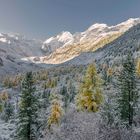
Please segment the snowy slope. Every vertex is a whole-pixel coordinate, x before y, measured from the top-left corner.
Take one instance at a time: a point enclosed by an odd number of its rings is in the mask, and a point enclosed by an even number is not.
[[[140,56],[140,24],[138,24],[130,29],[117,39],[110,43],[106,45],[102,48],[99,49],[94,52],[88,52],[82,53],[78,56],[71,60],[64,63],[64,65],[86,65],[92,63],[96,60],[97,63],[100,64],[107,63],[107,62],[111,64],[109,65],[117,65],[122,62],[122,57],[123,57],[128,54],[129,51],[133,52],[134,56],[137,58],[139,58]]]
[[[52,37],[48,39],[43,43],[42,48],[42,49],[48,53],[52,53],[54,51],[58,48],[63,47],[61,46],[65,46],[69,44],[72,44],[74,39],[72,34],[69,32],[62,32],[62,33],[56,36],[57,37]]]
[[[120,36],[126,31],[135,25],[138,25],[136,24],[140,23],[140,18],[134,18],[136,19],[131,18],[130,19],[117,25],[113,26],[109,26],[105,24],[103,24],[97,23],[88,28],[86,31],[80,33],[72,34],[68,32],[64,32],[54,37],[52,37],[46,40],[43,44],[42,48],[46,53],[48,55],[43,58],[44,63],[48,63],[57,64],[65,62],[72,59],[77,56],[84,52],[89,52],[97,50],[97,49],[102,47],[106,44],[114,40]]]
[[[28,39],[23,36],[16,34],[8,34],[0,33],[0,74],[8,73],[12,73],[20,71],[22,71],[29,68],[31,69],[34,67],[29,64],[33,62],[32,59],[34,59],[43,56],[43,54],[41,48],[40,50],[42,43],[41,41],[33,40]]]

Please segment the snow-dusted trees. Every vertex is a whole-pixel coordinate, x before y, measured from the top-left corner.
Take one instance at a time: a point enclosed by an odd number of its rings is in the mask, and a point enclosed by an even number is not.
[[[20,98],[21,98],[20,100],[18,116],[18,120],[17,135],[17,139],[20,140],[36,140],[37,121],[37,115],[38,103],[37,96],[35,94],[35,88],[33,84],[33,76],[32,72],[28,72],[30,73],[27,73],[22,83],[22,90]]]
[[[80,91],[77,95],[76,98],[76,102],[78,110],[82,110],[82,111],[86,110],[88,111],[97,112],[103,100],[102,90],[101,87],[102,81],[98,73],[97,72],[95,64],[92,64],[88,66],[84,79],[83,83],[81,85]]]
[[[136,110],[138,102],[138,97],[137,85],[136,74],[135,63],[133,58],[131,54],[128,54],[127,58],[126,59],[123,63],[123,68],[118,79],[118,85],[119,89],[118,98],[117,103],[118,101],[118,114],[120,114],[120,118],[121,122],[127,126],[132,126],[133,122],[134,115],[136,114]]]
[[[14,115],[14,107],[10,101],[8,99],[6,102],[5,100],[4,107],[4,111],[3,109],[4,113],[3,115],[5,115],[3,117],[6,122],[10,120],[9,119]]]
[[[57,124],[57,126],[60,122],[61,118],[63,114],[63,111],[61,97],[62,99],[61,95],[57,94],[51,94],[50,97],[50,101],[51,103],[50,108],[50,112],[48,118],[48,123],[47,121],[49,130],[51,126],[53,124]]]
[[[113,73],[113,68],[108,65],[110,64],[103,64],[102,67],[102,77],[104,81],[104,85],[106,85],[110,83],[111,81],[112,83],[112,78],[114,71]]]
[[[63,108],[64,106],[65,112],[69,104],[69,101],[70,97],[69,96],[71,95],[68,94],[67,87],[65,86],[63,86],[60,92],[60,94],[64,97],[62,99],[64,103]]]
[[[68,84],[67,88],[70,98],[69,96],[69,101],[70,103],[73,102],[76,94],[76,88],[72,82],[71,80]]]

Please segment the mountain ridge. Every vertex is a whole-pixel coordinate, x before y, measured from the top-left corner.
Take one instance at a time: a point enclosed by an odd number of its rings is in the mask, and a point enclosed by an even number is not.
[[[65,64],[79,64],[79,61],[81,61],[80,64],[87,64],[86,61],[91,63],[90,59],[93,59],[93,52],[95,52],[94,55],[98,58],[101,52],[97,50],[105,49],[104,48],[105,46],[110,43],[115,41],[120,38],[132,28],[138,24],[140,23],[140,18],[132,19],[132,18],[115,26],[108,26],[105,24],[99,24],[97,23],[91,26],[84,32],[72,34],[69,32],[62,32],[59,34],[46,40],[45,42],[32,39],[28,39],[25,37],[18,34],[14,35],[15,34],[8,34],[0,33],[0,74],[13,73],[30,70],[34,69],[47,68],[51,66],[57,66],[64,63]],[[44,43],[50,43],[50,42],[54,45],[46,46],[48,47],[46,50]],[[49,48],[49,52],[46,52],[48,49]],[[135,38],[135,32],[134,34],[133,32],[134,36]],[[125,47],[127,46],[123,45],[125,49]],[[88,53],[88,58],[87,56]]]
[[[59,40],[59,36],[61,39],[61,34],[56,35],[58,36],[51,37],[51,39],[47,39],[43,44],[42,48],[46,53],[48,55],[41,59],[44,63],[48,63],[57,64],[65,62],[72,59],[77,56],[81,53],[89,51],[94,51],[99,48],[104,46],[105,45],[103,42],[103,45],[98,45],[100,42],[106,40],[104,39],[108,40],[108,42],[106,41],[106,44],[110,42],[114,40],[120,36],[129,29],[140,22],[140,18],[134,18],[136,19],[131,18],[126,21],[121,23],[120,23],[115,26],[109,26],[106,24],[101,24],[97,23],[89,27],[86,31],[79,33],[74,34],[68,33],[71,35],[71,39],[65,42],[63,40],[61,41]],[[51,52],[47,51],[52,47],[53,47],[53,51]],[[55,44],[59,44],[56,48]],[[63,32],[62,36],[64,34]],[[112,37],[111,38],[111,39],[108,38]],[[54,44],[52,43],[55,42]]]
[[[108,44],[104,45],[103,47],[99,49],[94,52],[87,52],[83,53],[71,60],[64,63],[64,65],[86,65],[92,63],[96,61],[99,64],[107,63],[111,65],[115,65],[118,66],[118,64],[121,64],[122,59],[126,56],[129,51],[133,52],[133,54],[135,58],[139,58],[140,56],[140,23],[131,28],[118,38],[117,39],[113,41]]]

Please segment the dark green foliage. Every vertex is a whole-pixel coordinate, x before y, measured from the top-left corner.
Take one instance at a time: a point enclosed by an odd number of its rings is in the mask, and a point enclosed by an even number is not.
[[[137,81],[136,76],[135,63],[133,58],[131,54],[128,54],[127,58],[126,59],[123,63],[123,68],[120,75],[118,79],[118,91],[119,89],[118,98],[118,114],[120,114],[120,118],[123,124],[125,124],[127,126],[132,126],[133,122],[133,119],[137,112],[136,111],[137,106],[138,102],[138,96],[139,98],[137,87]]]
[[[107,70],[105,67],[102,71],[102,77],[104,81],[104,85],[107,85],[108,81]]]
[[[71,80],[67,85],[67,88],[66,86],[62,86],[61,90],[60,88],[60,93],[63,97],[62,100],[64,104],[63,106],[64,106],[65,111],[66,111],[70,103],[74,101],[74,98],[76,94],[75,89],[75,88],[72,84]]]
[[[7,100],[4,104],[4,119],[7,123],[8,121],[14,114],[14,106],[12,105],[13,104],[8,101]]]
[[[117,123],[117,116],[116,118],[117,113],[116,108],[117,104],[116,103],[116,95],[113,93],[108,96],[106,96],[106,99],[104,101],[104,106],[103,104],[100,114],[101,112],[101,116],[103,120],[103,123],[107,126],[112,126],[117,125],[118,121]]]
[[[64,106],[65,110],[66,110],[69,104],[69,95],[67,91],[67,87],[63,86],[60,92],[60,93],[63,97],[62,101],[64,102]]]
[[[106,64],[103,64],[101,71],[102,75],[102,79],[104,80],[104,85],[107,85],[111,83],[112,81],[112,68],[108,66],[110,65],[108,63],[104,63]]]
[[[2,113],[3,109],[3,105],[1,99],[0,101],[0,113]]]
[[[73,86],[72,82],[71,80],[68,86],[68,92],[70,97],[68,98],[70,98],[69,101],[72,102],[73,102],[76,94],[76,90],[74,84]]]
[[[2,112],[3,108],[2,104],[0,104],[0,114]]]
[[[18,114],[18,120],[17,135],[17,139],[20,140],[36,140],[37,122],[37,115],[38,103],[37,96],[35,94],[36,89],[35,88],[33,84],[33,76],[32,72],[28,72],[25,77],[22,83],[22,90],[20,98],[20,102]]]
[[[48,109],[47,108],[49,105],[49,101],[50,93],[50,89],[47,89],[45,88],[42,95],[42,101],[43,99],[42,103],[43,102],[42,104],[44,109]]]

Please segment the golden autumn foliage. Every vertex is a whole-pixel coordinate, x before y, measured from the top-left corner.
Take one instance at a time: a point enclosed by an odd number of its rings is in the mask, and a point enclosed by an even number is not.
[[[61,99],[60,95],[54,94],[53,93],[50,97],[51,102],[50,113],[48,119],[48,127],[50,128],[52,124],[57,124],[58,125],[60,121],[63,114],[63,111],[61,103]]]
[[[98,73],[97,72],[95,64],[91,65],[90,64],[86,72],[86,75],[85,75],[83,83],[81,85],[80,91],[77,95],[76,98],[76,102],[78,110],[82,110],[82,111],[86,110],[92,112],[97,112],[103,100],[102,90],[101,89],[102,81]]]
[[[3,105],[3,103],[7,101],[9,97],[7,91],[2,91],[0,94],[0,114],[3,110],[4,103]]]
[[[7,99],[8,101],[8,93],[6,91],[2,91],[4,92],[0,93],[0,100],[6,101]]]
[[[113,74],[113,72],[112,68],[108,68],[107,73],[108,76],[112,76]]]
[[[49,88],[53,88],[57,86],[57,79],[55,78],[53,79],[49,78],[44,84],[43,82],[42,88],[46,88],[44,87]]]
[[[44,81],[48,79],[48,71],[44,70],[41,70],[37,72],[34,72],[34,76],[35,82],[40,81]]]
[[[3,86],[8,87],[15,87],[19,85],[22,79],[22,75],[18,74],[20,75],[12,76],[5,76],[5,78],[3,80]]]
[[[136,67],[136,72],[138,77],[140,77],[140,59],[138,59]]]

